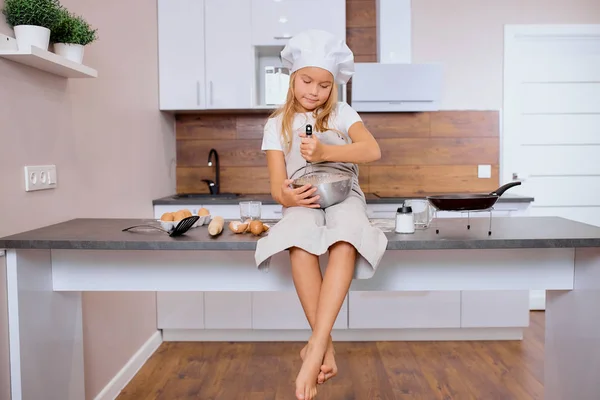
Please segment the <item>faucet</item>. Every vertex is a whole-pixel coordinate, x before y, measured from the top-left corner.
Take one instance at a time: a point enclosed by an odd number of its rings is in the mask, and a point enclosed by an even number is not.
[[[214,154],[215,168],[215,181],[205,179],[201,180],[206,183],[207,183],[209,190],[212,195],[217,195],[220,191],[220,170],[219,159],[217,151],[213,148],[211,148],[208,158],[208,167],[213,165],[212,159]]]

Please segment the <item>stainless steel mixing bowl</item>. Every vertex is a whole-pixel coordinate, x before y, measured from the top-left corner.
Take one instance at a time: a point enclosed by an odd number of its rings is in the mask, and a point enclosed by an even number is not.
[[[347,174],[339,173],[314,172],[295,179],[292,183],[292,187],[297,188],[310,184],[318,188],[314,194],[320,196],[317,202],[322,209],[338,203],[346,199],[350,193],[352,188],[352,176]]]

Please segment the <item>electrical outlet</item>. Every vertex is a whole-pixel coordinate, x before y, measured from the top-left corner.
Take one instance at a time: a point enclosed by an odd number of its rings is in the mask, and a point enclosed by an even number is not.
[[[491,165],[478,165],[478,178],[491,178]]]
[[[25,182],[25,191],[33,191],[49,189],[53,189],[57,187],[57,180],[56,165],[44,165],[40,166],[24,166]]]

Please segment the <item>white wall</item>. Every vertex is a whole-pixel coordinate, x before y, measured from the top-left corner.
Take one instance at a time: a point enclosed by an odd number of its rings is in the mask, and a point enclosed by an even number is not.
[[[0,59],[0,202],[0,237],[77,217],[153,217],[151,199],[175,193],[175,141],[173,120],[158,112],[157,29],[156,2],[140,0],[122,1],[62,0],[63,5],[84,16],[99,30],[99,40],[87,48],[84,61],[100,71],[97,79],[67,80],[6,60]],[[156,330],[155,293],[85,293],[83,300],[84,344],[86,399],[93,399]],[[57,164],[58,188],[50,191],[24,192],[23,165]],[[4,339],[6,328],[2,323],[0,337],[0,399],[5,389],[3,376],[8,364],[8,350]],[[13,32],[5,23],[4,16],[0,16],[0,32],[13,36]],[[0,279],[0,307],[6,290]]]
[[[449,110],[470,109],[500,110],[502,106],[503,93],[503,41],[505,24],[573,24],[600,23],[600,0],[412,0],[413,43],[413,62],[443,62],[445,67],[445,83],[442,107]]]

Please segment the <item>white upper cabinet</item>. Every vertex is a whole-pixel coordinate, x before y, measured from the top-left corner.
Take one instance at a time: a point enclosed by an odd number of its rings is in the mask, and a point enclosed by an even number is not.
[[[309,29],[320,29],[328,31],[342,39],[346,38],[346,0],[252,0],[252,44],[256,46],[277,45],[284,46],[288,39],[302,31]]]
[[[253,67],[254,55],[249,33],[251,29],[251,21],[249,17],[251,9],[251,0],[205,0],[205,26],[206,93],[206,108],[217,109],[244,109],[253,107],[252,101],[255,72]]]
[[[265,66],[280,66],[279,53],[287,42],[288,38],[306,29],[314,28],[327,30],[345,40],[346,0],[158,0],[158,30],[159,84],[160,110],[173,110],[249,109],[265,106]]]
[[[205,107],[205,66],[204,21],[204,0],[158,0],[158,31],[159,103],[160,110],[175,110],[200,109]]]

